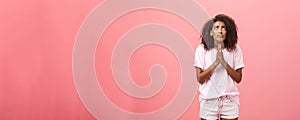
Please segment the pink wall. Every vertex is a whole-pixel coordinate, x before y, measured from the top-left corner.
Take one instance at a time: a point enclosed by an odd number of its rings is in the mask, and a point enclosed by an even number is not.
[[[176,43],[182,46],[176,47],[174,51],[180,50],[184,43],[189,43],[194,50],[197,45],[197,30],[180,17],[166,12],[153,9],[133,12],[127,14],[114,21],[103,35],[100,44],[95,51],[95,69],[101,91],[83,93],[88,97],[93,98],[95,94],[103,92],[108,106],[87,105],[92,101],[82,102],[86,100],[91,100],[79,95],[81,89],[74,79],[73,57],[74,44],[81,26],[93,9],[104,1],[98,0],[60,0],[59,2],[50,0],[37,1],[33,0],[0,1],[0,108],[0,119],[6,120],[23,119],[29,120],[42,119],[110,119],[106,116],[116,116],[117,111],[121,111],[124,119],[133,119],[131,115],[138,113],[136,118],[144,118],[139,113],[145,113],[151,117],[158,117],[158,119],[168,118],[167,116],[172,115],[182,120],[198,119],[199,105],[197,98],[198,93],[194,94],[194,85],[190,85],[191,90],[184,90],[193,96],[180,97],[179,100],[190,102],[186,103],[175,104],[173,110],[166,106],[175,101],[181,91],[180,87],[186,88],[183,83],[191,84],[196,82],[187,82],[180,79],[185,73],[180,71],[180,67],[187,67],[179,65],[181,57],[179,53],[172,53],[172,49],[156,42],[152,45],[141,47],[134,52],[129,60],[128,67],[131,76],[136,85],[145,87],[156,82],[147,77],[150,67],[155,64],[163,64],[163,68],[152,68],[163,72],[154,74],[161,74],[160,78],[165,80],[165,83],[156,83],[163,85],[160,91],[150,97],[138,95],[134,97],[127,94],[114,80],[123,73],[110,73],[110,69],[118,69],[118,67],[110,67],[113,57],[111,53],[116,45],[118,40],[126,32],[129,36],[131,28],[143,23],[159,23],[169,26],[187,40],[182,44]],[[296,62],[300,61],[299,51],[297,50],[300,37],[296,36],[300,33],[300,22],[298,1],[294,0],[285,1],[257,0],[246,1],[226,0],[197,0],[198,3],[210,17],[218,13],[226,13],[234,18],[239,28],[239,44],[242,48],[244,55],[245,68],[243,72],[243,80],[239,86],[241,93],[241,100],[240,119],[245,120],[257,119],[286,120],[299,118],[298,110],[300,106],[300,90],[298,86],[300,78],[297,74],[297,69],[300,65]],[[109,105],[115,107],[116,111],[110,111],[106,114],[93,112],[99,108],[103,110],[110,110]],[[129,1],[125,4],[118,4],[116,8],[133,4]],[[126,44],[125,48],[136,43],[135,42]],[[148,36],[152,37],[150,33],[138,37]],[[183,49],[184,53],[190,53],[190,51]],[[159,113],[151,116],[150,112]],[[156,86],[150,90],[157,90]],[[198,12],[191,15],[197,16]],[[104,21],[98,21],[99,25]],[[96,106],[94,109],[88,106]]]

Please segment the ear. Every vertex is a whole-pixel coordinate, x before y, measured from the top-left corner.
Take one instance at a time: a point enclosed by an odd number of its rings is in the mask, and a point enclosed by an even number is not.
[[[210,36],[213,36],[213,34],[211,30],[210,32]]]

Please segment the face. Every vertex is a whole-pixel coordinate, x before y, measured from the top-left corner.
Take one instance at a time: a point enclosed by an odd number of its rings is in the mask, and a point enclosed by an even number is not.
[[[211,32],[210,30],[210,35],[213,37],[215,42],[217,42],[222,43],[226,38],[226,27],[224,22],[220,21],[216,21],[213,25]]]

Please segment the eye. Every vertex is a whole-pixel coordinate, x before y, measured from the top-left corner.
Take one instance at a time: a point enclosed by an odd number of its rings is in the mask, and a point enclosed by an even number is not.
[[[224,26],[221,27],[222,31],[226,31],[226,27]]]
[[[219,28],[219,26],[215,26],[214,29],[214,30],[218,30]]]

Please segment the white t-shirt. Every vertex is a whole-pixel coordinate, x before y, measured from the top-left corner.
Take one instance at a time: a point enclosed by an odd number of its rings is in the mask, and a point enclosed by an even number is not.
[[[239,95],[239,90],[238,92],[237,84],[229,75],[221,64],[219,64],[215,69],[210,78],[199,87],[200,94],[200,98],[204,99],[208,99],[217,98],[221,96],[228,95]],[[205,50],[203,44],[200,44],[197,48],[195,54],[194,66],[200,68],[204,71],[211,66],[216,59],[217,50],[215,49]],[[232,68],[236,70],[244,67],[243,58],[242,52],[240,47],[237,45],[235,50],[234,50],[230,52],[226,49],[222,49],[224,59]]]

